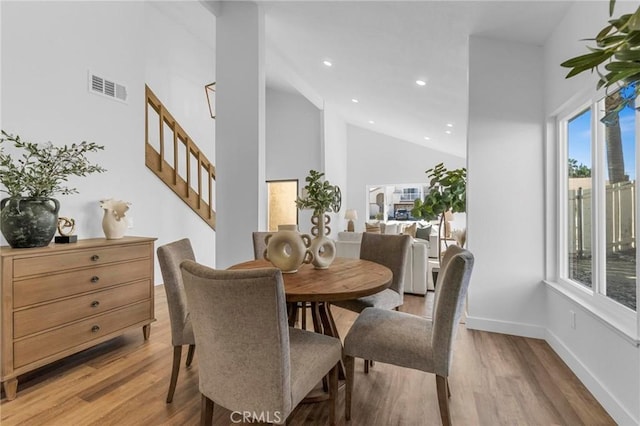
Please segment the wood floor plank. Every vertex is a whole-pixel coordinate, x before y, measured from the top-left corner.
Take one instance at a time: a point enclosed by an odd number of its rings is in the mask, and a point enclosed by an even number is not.
[[[182,363],[173,402],[165,404],[171,370],[172,350],[166,299],[163,287],[155,287],[156,318],[149,341],[145,342],[139,329],[19,378],[18,396],[14,401],[0,401],[0,422],[2,426],[23,425],[115,425],[119,426],[158,425],[195,425],[199,423],[200,399],[198,388],[198,350],[190,369]],[[454,425],[615,425],[613,421],[575,376],[544,341],[468,330],[462,324],[457,333],[450,384],[452,395],[450,402],[451,417]],[[339,393],[338,424],[354,426],[401,425],[411,426],[440,424],[435,378],[432,374],[376,363],[367,375],[363,374],[362,360],[356,366],[352,419],[348,424],[344,419],[344,388]],[[328,402],[299,405],[288,419],[291,426],[328,424]],[[406,295],[402,311],[430,317],[434,293],[428,293],[427,297]],[[358,315],[332,306],[338,332],[344,337]],[[214,409],[214,425],[231,425],[230,411],[216,405]]]

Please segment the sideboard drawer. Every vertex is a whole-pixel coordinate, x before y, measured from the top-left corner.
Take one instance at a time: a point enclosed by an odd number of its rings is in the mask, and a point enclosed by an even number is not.
[[[151,258],[132,262],[109,265],[81,270],[15,281],[13,291],[14,307],[18,308],[59,298],[101,289],[115,285],[137,280],[148,278],[151,270]]]
[[[19,338],[57,326],[111,310],[131,303],[149,299],[151,284],[146,280],[108,289],[23,310],[14,312],[14,338]]]
[[[130,326],[150,319],[151,301],[146,301],[113,311],[44,333],[18,341],[14,342],[14,364],[16,368],[47,357],[100,337]]]
[[[128,245],[130,246],[103,248],[88,249],[76,252],[68,253],[63,253],[46,256],[16,259],[13,264],[14,272],[13,276],[16,278],[77,268],[96,266],[108,263],[140,258],[149,258],[149,251],[147,245]]]

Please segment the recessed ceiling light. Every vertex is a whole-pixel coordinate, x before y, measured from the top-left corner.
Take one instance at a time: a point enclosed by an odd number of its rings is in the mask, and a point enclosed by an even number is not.
[[[445,131],[446,134],[450,134],[453,133],[449,130]]]
[[[371,120],[367,121],[370,123],[368,124],[375,124],[375,121]]]
[[[452,123],[447,123],[447,127],[451,127],[449,128],[453,127],[453,124]]]
[[[420,86],[425,86],[426,84],[427,83],[423,80],[416,80],[416,84]]]
[[[328,60],[324,60],[323,63],[325,66],[330,67],[333,65],[332,62]]]
[[[359,103],[359,100],[354,98],[353,98],[350,100],[354,103]]]
[[[426,140],[430,140],[430,137],[426,136],[423,138]]]

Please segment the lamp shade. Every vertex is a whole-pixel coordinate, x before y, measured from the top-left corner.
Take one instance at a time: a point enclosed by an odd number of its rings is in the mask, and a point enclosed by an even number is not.
[[[347,209],[345,213],[345,219],[350,220],[357,220],[357,211],[354,209]]]

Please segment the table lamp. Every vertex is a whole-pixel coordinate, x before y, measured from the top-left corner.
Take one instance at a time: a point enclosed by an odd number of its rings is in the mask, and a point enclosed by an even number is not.
[[[347,209],[345,213],[345,217],[348,221],[347,232],[354,232],[354,220],[357,220],[357,211],[354,209]]]

